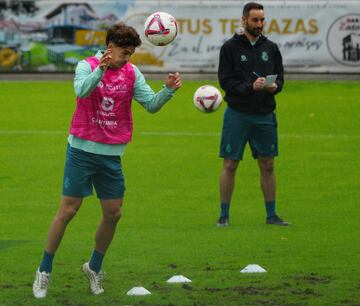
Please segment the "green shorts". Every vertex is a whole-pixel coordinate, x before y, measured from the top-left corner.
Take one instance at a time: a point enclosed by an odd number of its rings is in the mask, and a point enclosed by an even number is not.
[[[119,156],[111,156],[89,153],[72,147],[68,144],[67,148],[63,182],[63,195],[75,197],[84,197],[93,194],[93,185],[99,199],[116,199],[123,198],[125,190],[124,176],[123,176],[121,164],[121,160]]]
[[[246,144],[249,143],[253,157],[256,158],[259,156],[264,157],[274,157],[278,155],[278,139],[276,114],[273,112],[265,114],[250,114],[236,111],[227,106],[224,115],[220,151],[220,157],[232,160],[242,160]]]

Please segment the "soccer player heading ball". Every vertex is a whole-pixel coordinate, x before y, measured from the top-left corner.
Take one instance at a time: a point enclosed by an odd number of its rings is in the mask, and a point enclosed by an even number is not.
[[[75,73],[74,86],[77,99],[76,109],[71,124],[67,147],[63,184],[63,188],[60,207],[51,224],[42,260],[37,270],[33,287],[33,293],[36,298],[44,298],[47,294],[54,255],[59,246],[68,223],[73,218],[80,207],[84,197],[91,195],[94,186],[101,205],[103,214],[95,235],[95,244],[90,260],[82,265],[82,269],[89,281],[90,289],[93,294],[101,294],[104,290],[102,286],[103,274],[101,270],[103,258],[111,242],[121,215],[125,186],[121,163],[121,159],[127,143],[131,141],[133,126],[132,121],[131,102],[133,98],[138,102],[149,112],[153,113],[159,111],[164,104],[169,101],[177,89],[182,85],[179,73],[168,74],[165,80],[165,87],[156,94],[147,84],[143,75],[138,68],[129,62],[131,56],[141,43],[139,36],[135,29],[119,22],[108,29],[106,37],[106,51],[97,51],[96,55],[79,62]]]
[[[244,33],[236,34],[221,47],[218,74],[220,84],[225,92],[224,98],[228,105],[224,115],[220,154],[224,159],[223,167],[220,177],[220,189],[221,211],[217,226],[229,226],[229,213],[230,203],[235,182],[235,175],[239,162],[242,158],[245,146],[249,143],[254,158],[256,158],[260,169],[260,184],[264,199],[267,217],[266,224],[283,225],[289,225],[275,214],[275,186],[274,157],[278,155],[278,145],[277,124],[275,112],[275,95],[281,91],[284,83],[282,57],[277,45],[262,35],[264,23],[264,10],[261,4],[251,2],[244,5],[242,18]],[[273,83],[266,85],[266,75],[278,75]]]

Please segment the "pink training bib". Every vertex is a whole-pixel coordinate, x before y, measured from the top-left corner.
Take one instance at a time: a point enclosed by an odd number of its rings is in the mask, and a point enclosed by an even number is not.
[[[111,144],[121,144],[131,142],[133,125],[131,107],[131,103],[133,95],[135,79],[135,73],[133,67],[129,62],[122,67],[117,69],[107,69],[97,86],[88,97],[84,98],[77,97],[77,106],[71,122],[70,134],[80,138],[96,142]],[[84,59],[90,64],[92,71],[99,65],[99,59],[95,56]]]

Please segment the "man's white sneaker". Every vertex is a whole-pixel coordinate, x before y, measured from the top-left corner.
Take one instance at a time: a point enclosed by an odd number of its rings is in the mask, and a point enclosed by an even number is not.
[[[33,285],[33,293],[34,297],[39,299],[41,298],[45,298],[47,293],[48,288],[50,281],[50,273],[42,272],[39,271],[39,269],[37,269],[35,279]]]
[[[96,273],[96,272],[90,269],[89,264],[88,262],[87,262],[83,264],[82,269],[82,270],[86,275],[89,281],[90,289],[93,294],[98,295],[104,292],[104,290],[102,286],[103,278],[103,272]]]

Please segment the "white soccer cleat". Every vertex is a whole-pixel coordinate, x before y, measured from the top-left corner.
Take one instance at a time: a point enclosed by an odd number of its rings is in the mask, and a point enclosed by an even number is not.
[[[33,293],[34,297],[39,299],[41,298],[45,298],[47,293],[48,288],[50,281],[50,273],[42,272],[39,271],[39,269],[37,269],[35,279],[33,285]]]
[[[82,267],[82,271],[85,273],[89,281],[90,289],[93,294],[98,295],[104,292],[104,290],[102,286],[103,278],[103,272],[96,273],[96,272],[91,270],[87,261],[86,263],[84,263]]]

